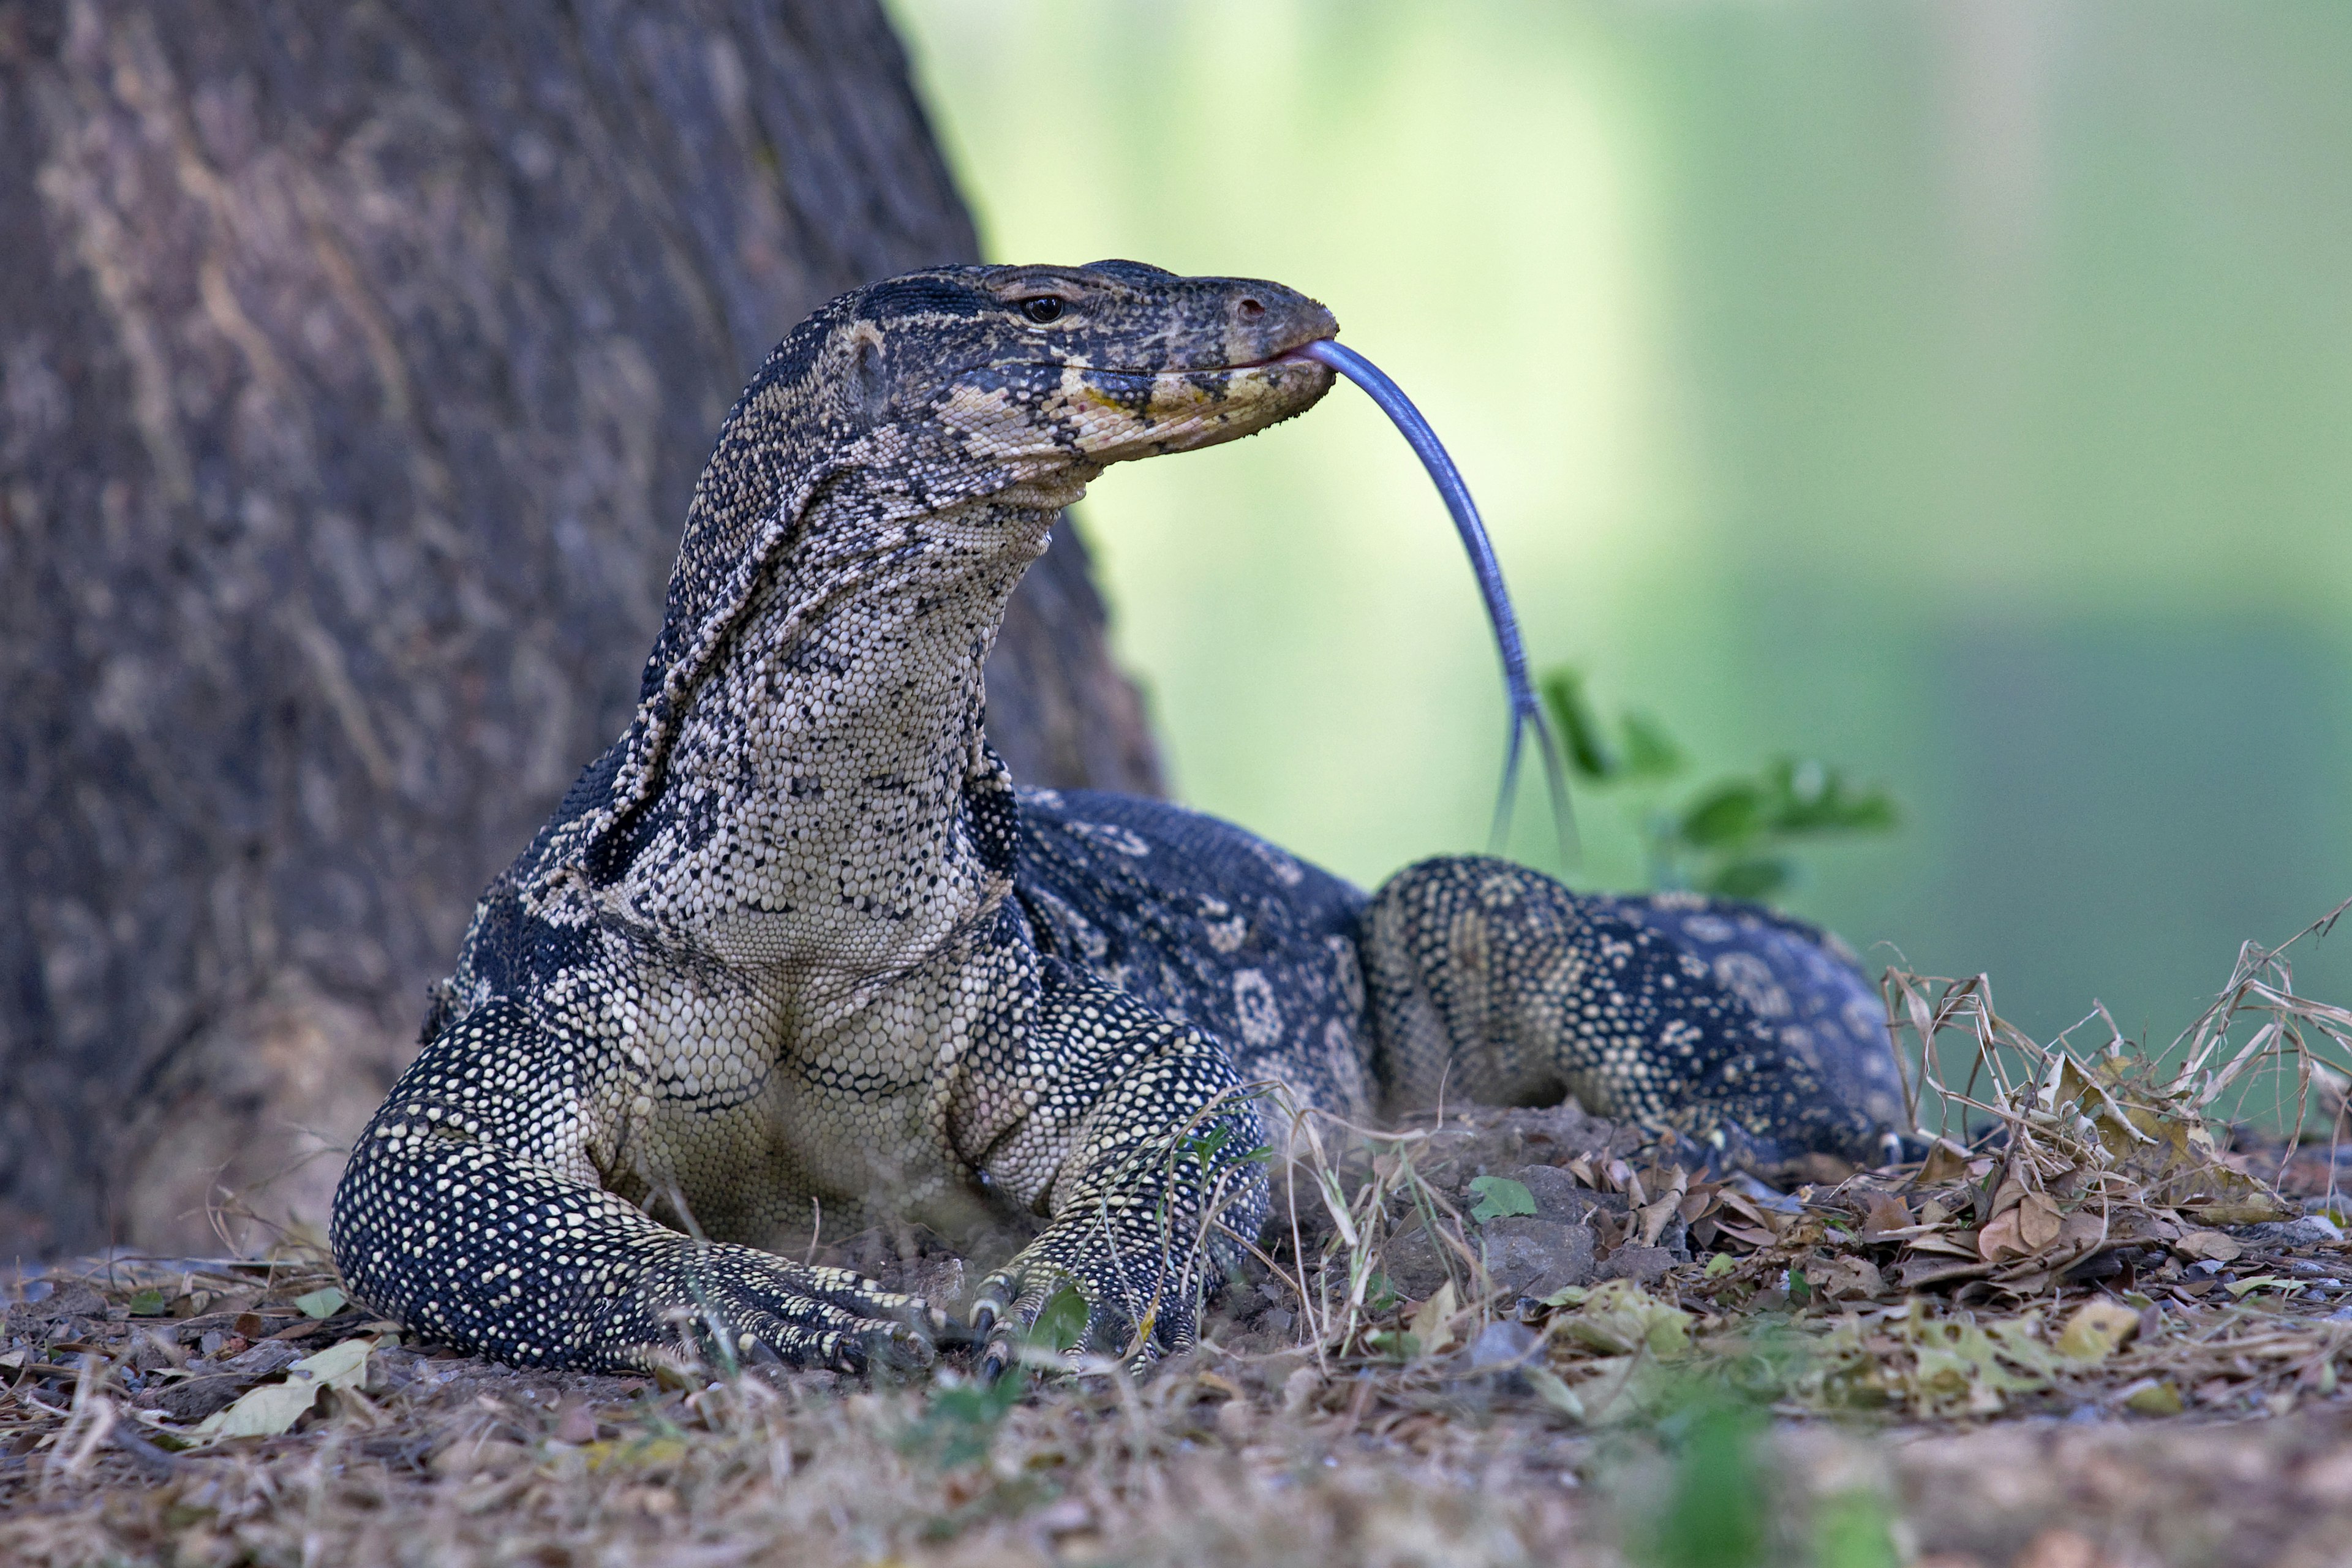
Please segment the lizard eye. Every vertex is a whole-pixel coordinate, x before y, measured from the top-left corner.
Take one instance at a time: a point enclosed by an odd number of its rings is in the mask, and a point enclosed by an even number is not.
[[[1061,318],[1065,311],[1065,302],[1055,296],[1038,296],[1020,301],[1019,307],[1027,319],[1038,324],[1050,323]]]

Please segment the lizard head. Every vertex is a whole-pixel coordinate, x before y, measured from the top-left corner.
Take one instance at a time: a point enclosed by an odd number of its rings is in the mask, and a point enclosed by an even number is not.
[[[1131,261],[1079,266],[953,266],[907,273],[842,294],[799,324],[765,360],[729,415],[694,494],[659,635],[647,661],[616,814],[648,790],[675,721],[788,554],[804,576],[785,596],[824,601],[863,560],[950,548],[924,519],[998,497],[1039,520],[1069,502],[1108,464],[1234,440],[1307,410],[1330,388],[1333,372],[1297,352],[1339,330],[1328,310],[1295,290],[1263,280],[1184,277]],[[1043,521],[1031,529],[964,530],[961,548],[1016,572],[1045,546]]]
[[[917,289],[930,299],[954,289],[968,314],[929,316],[920,331],[931,363],[912,367],[910,395],[973,460],[1029,471],[1071,467],[1092,470],[1118,461],[1201,447],[1245,436],[1306,410],[1329,389],[1330,372],[1295,352],[1338,331],[1336,320],[1322,305],[1280,284],[1251,279],[1186,278],[1134,262],[1105,261],[1084,267],[1003,267],[923,275]],[[869,305],[890,309],[900,286],[887,283],[868,291]]]
[[[646,691],[694,677],[776,552],[798,532],[803,516],[823,498],[835,516],[857,520],[841,547],[860,550],[921,516],[1011,491],[1046,510],[1065,504],[1109,463],[1234,440],[1308,409],[1331,386],[1332,371],[1297,352],[1339,330],[1328,310],[1297,291],[1269,281],[1181,276],[1131,261],[1081,266],[948,266],[890,278],[837,297],[794,329],[765,360],[728,416],[693,499],[662,631],[646,670]]]
[[[1296,352],[1339,331],[1328,309],[1293,289],[1265,280],[1182,277],[1140,263],[1112,260],[1084,266],[951,266],[895,276],[837,298],[793,331],[763,364],[729,420],[714,465],[728,458],[730,433],[751,435],[792,469],[828,458],[903,491],[927,510],[1076,470],[1080,484],[1113,462],[1203,447],[1243,437],[1307,409],[1331,386],[1331,371]]]

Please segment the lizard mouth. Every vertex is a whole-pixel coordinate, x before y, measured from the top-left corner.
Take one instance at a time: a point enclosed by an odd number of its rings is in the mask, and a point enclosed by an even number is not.
[[[1037,369],[1051,371],[1076,371],[1083,374],[1142,382],[1174,377],[1214,376],[1284,365],[1322,364],[1311,352],[1317,344],[1334,341],[1337,334],[1326,332],[1251,360],[1203,365],[1144,367],[1098,364],[1073,360],[1044,360],[1019,362]]]
[[[1093,405],[1082,423],[1081,446],[1095,461],[1105,462],[1190,450],[1243,437],[1306,411],[1328,392],[1336,380],[1332,370],[1307,353],[1315,339],[1248,360],[1211,366],[1168,368],[1149,372],[1079,372],[1076,400]]]

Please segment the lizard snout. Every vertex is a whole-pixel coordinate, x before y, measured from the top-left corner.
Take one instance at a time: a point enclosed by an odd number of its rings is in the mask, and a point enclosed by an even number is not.
[[[1225,303],[1224,363],[1230,368],[1243,368],[1277,360],[1314,342],[1337,335],[1339,325],[1331,311],[1317,300],[1280,285],[1255,280],[1240,280],[1234,284]]]

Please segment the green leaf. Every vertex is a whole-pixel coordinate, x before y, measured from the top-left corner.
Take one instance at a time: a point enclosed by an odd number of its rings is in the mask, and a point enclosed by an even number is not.
[[[1179,1152],[1203,1172],[1208,1171],[1218,1154],[1233,1136],[1230,1127],[1220,1125],[1206,1132],[1187,1136],[1179,1140],[1177,1145]]]
[[[1483,1175],[1469,1183],[1470,1190],[1479,1196],[1471,1210],[1472,1217],[1482,1224],[1501,1217],[1515,1215],[1534,1215],[1538,1211],[1531,1194],[1522,1183],[1507,1178]]]
[[[168,1310],[168,1303],[164,1294],[160,1289],[146,1289],[134,1293],[128,1305],[128,1311],[131,1317],[151,1317],[163,1315]]]
[[[1717,785],[1686,810],[1678,827],[1680,838],[1696,848],[1719,848],[1745,843],[1756,837],[1764,828],[1764,795],[1758,786],[1747,781],[1735,780]]]
[[[1776,857],[1744,857],[1723,862],[1699,879],[1699,890],[1722,898],[1748,900],[1764,900],[1786,886],[1793,877],[1793,867],[1787,859]]]
[[[1586,1414],[1581,1400],[1555,1373],[1545,1366],[1530,1365],[1521,1369],[1522,1375],[1533,1387],[1545,1405],[1574,1420],[1582,1421]]]
[[[1710,1255],[1704,1269],[1704,1277],[1710,1279],[1718,1278],[1732,1271],[1737,1266],[1737,1260],[1728,1253],[1719,1252]]]
[[[1895,1541],[1895,1513],[1887,1499],[1878,1492],[1856,1489],[1835,1494],[1816,1503],[1813,1525],[1814,1543],[1813,1562],[1821,1568],[1898,1568],[1904,1558]]]
[[[968,1384],[936,1389],[922,1419],[899,1442],[906,1451],[929,1453],[940,1468],[953,1468],[987,1458],[997,1426],[1023,1396],[1023,1378],[1008,1374],[989,1384]]]
[[[1566,749],[1570,766],[1580,775],[1597,782],[1611,779],[1619,771],[1616,763],[1608,755],[1597,720],[1584,698],[1581,675],[1570,667],[1559,667],[1547,674],[1541,683],[1541,696]]]
[[[1066,1285],[1047,1301],[1027,1335],[1031,1346],[1058,1353],[1069,1352],[1083,1342],[1091,1314],[1085,1298],[1075,1286]]]
[[[1654,721],[1638,712],[1627,712],[1622,721],[1625,752],[1621,770],[1628,777],[1660,781],[1680,772],[1687,762],[1679,745]]]
[[[1777,758],[1767,771],[1769,830],[1780,834],[1886,831],[1895,826],[1898,816],[1891,795],[1884,789],[1854,790],[1841,772],[1811,759]]]
[[[1706,1404],[1681,1413],[1672,1425],[1680,1428],[1670,1489],[1637,1540],[1636,1559],[1654,1568],[1759,1568],[1771,1560],[1771,1499],[1759,1452],[1764,1423],[1751,1412],[1727,1405]]]
[[[332,1316],[343,1308],[347,1300],[345,1294],[338,1288],[330,1286],[297,1298],[293,1304],[307,1316],[315,1319],[324,1319]]]

